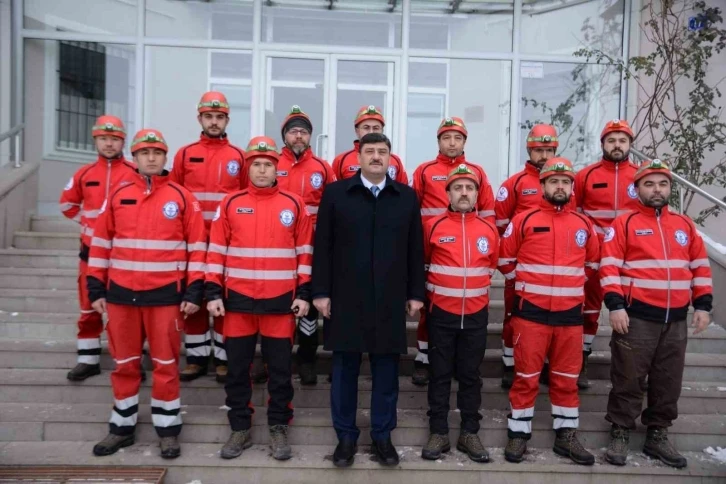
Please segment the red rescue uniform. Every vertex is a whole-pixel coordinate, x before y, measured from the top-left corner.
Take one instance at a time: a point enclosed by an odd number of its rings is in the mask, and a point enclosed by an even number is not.
[[[303,199],[306,211],[310,215],[313,227],[316,223],[318,209],[325,186],[337,180],[330,165],[324,160],[315,156],[310,148],[306,149],[298,158],[288,147],[283,147],[279,160],[277,170],[277,180],[280,190],[289,191],[299,196]]]

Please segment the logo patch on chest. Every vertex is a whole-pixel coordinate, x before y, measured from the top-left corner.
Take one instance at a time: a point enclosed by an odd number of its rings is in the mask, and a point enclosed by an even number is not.
[[[587,241],[587,237],[588,237],[587,231],[583,229],[579,229],[576,233],[575,236],[575,240],[576,244],[580,247],[584,247]]]
[[[317,172],[316,172],[312,174],[310,178],[310,182],[313,188],[318,189],[322,186],[323,182],[323,177],[321,173]]]
[[[635,229],[635,235],[638,236],[644,236],[653,235],[654,233],[655,232],[651,229]]]
[[[454,236],[445,236],[439,238],[439,243],[452,243],[456,241],[456,237]]]
[[[236,160],[231,160],[227,162],[227,171],[230,176],[236,176],[240,171],[240,165],[238,161]]]
[[[687,245],[688,241],[688,236],[684,231],[680,230],[676,230],[675,235],[676,242],[680,245],[683,246]]]
[[[480,253],[484,255],[486,255],[489,251],[489,242],[487,238],[483,236],[478,238],[477,243],[477,248]]]
[[[432,181],[446,181],[448,178],[448,176],[444,175],[435,175],[437,176],[432,176]]]
[[[389,166],[388,171],[388,175],[390,178],[395,180],[397,173],[397,168],[393,166]]]
[[[286,209],[282,211],[281,211],[279,215],[280,222],[286,227],[290,227],[293,224],[294,220],[294,215],[292,211],[287,209]]]
[[[638,195],[636,189],[634,185],[634,183],[632,183],[628,185],[627,190],[628,196],[632,199],[636,199]]]
[[[177,217],[179,212],[179,207],[177,203],[173,201],[169,201],[164,205],[162,210],[164,215],[167,219],[173,219]]]
[[[243,207],[239,207],[236,209],[236,213],[239,214],[252,214],[254,213],[254,209],[252,208]]]
[[[604,242],[609,242],[613,240],[616,234],[615,229],[612,227],[607,227],[609,228],[605,229]]]

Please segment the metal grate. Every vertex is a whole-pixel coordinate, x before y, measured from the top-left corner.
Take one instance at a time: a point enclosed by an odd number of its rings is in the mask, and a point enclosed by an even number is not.
[[[35,482],[47,484],[69,484],[73,483],[98,484],[104,483],[125,484],[163,484],[167,469],[160,467],[128,467],[106,466],[5,466],[0,468],[0,483],[31,483]]]

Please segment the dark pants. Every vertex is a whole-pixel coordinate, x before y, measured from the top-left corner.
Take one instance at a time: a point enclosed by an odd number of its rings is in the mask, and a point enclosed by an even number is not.
[[[429,343],[430,379],[428,388],[429,418],[430,433],[448,434],[448,415],[450,408],[451,377],[456,376],[459,384],[457,395],[457,406],[461,414],[461,430],[470,433],[477,433],[480,427],[479,422],[482,418],[478,411],[481,405],[481,381],[479,368],[485,354],[487,335],[487,326],[463,329],[446,324],[438,324],[431,318],[428,325]]]
[[[315,363],[317,350],[319,342],[318,319],[318,312],[316,308],[311,305],[307,316],[299,319],[297,330],[297,340],[298,344],[297,359],[298,364],[310,363],[311,364]]]
[[[681,391],[687,341],[687,324],[685,320],[665,324],[647,321],[630,317],[628,334],[623,335],[613,332],[610,345],[612,354],[611,361],[611,375],[612,389],[609,396],[606,419],[610,422],[629,429],[635,429],[637,417],[641,414],[643,396],[645,391],[647,378],[647,408],[642,412],[641,421],[644,426],[670,427],[679,414],[677,404]]]
[[[356,423],[358,395],[358,379],[362,354],[353,352],[333,352],[333,362],[331,392],[331,410],[333,425],[340,441],[349,440],[356,442],[360,433]],[[372,388],[370,417],[371,421],[371,437],[375,442],[388,439],[392,430],[396,428],[397,422],[397,404],[399,387],[398,380],[399,354],[369,354],[370,365],[373,383]]]
[[[257,334],[243,337],[226,337],[226,344],[228,363],[228,374],[225,386],[226,396],[226,404],[229,408],[228,418],[233,431],[251,429],[251,419],[254,409],[250,403],[252,392],[250,373],[258,337]],[[267,412],[269,425],[287,425],[293,417],[292,401],[294,392],[291,380],[292,346],[290,338],[276,338],[261,336],[261,344],[263,359],[269,373],[268,387],[269,401]]]

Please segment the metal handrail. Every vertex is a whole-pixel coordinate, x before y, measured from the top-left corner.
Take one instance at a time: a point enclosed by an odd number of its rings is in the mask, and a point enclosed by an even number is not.
[[[25,127],[25,123],[20,123],[15,126],[9,130],[3,133],[0,133],[0,143],[7,139],[14,137],[15,138],[14,161],[14,167],[19,169],[20,165],[20,155],[21,143],[20,143],[22,134]]]
[[[678,183],[679,201],[680,201],[679,212],[683,213],[684,194],[683,187],[685,187],[694,192],[723,209],[726,210],[726,202],[712,195],[683,177],[674,172],[672,172],[673,179]],[[658,157],[651,157],[632,147],[629,151],[641,160],[651,160]]]

